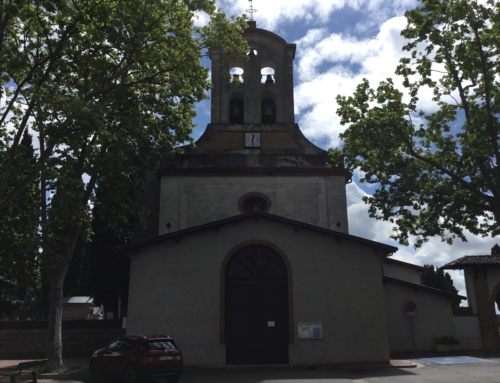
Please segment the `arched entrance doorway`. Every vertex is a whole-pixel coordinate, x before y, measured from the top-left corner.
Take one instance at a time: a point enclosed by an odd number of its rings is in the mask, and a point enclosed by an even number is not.
[[[240,249],[234,253],[227,264],[225,271],[225,319],[224,317],[226,352],[226,363],[230,365],[257,364],[288,364],[289,323],[288,312],[288,278],[286,265],[278,253],[269,247],[262,245],[250,245]]]

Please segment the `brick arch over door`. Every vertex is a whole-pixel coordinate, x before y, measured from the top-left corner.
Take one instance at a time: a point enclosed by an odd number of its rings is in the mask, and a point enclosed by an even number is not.
[[[284,252],[277,246],[270,242],[262,240],[250,240],[240,243],[232,248],[225,257],[222,263],[220,273],[220,344],[225,344],[225,277],[226,267],[230,259],[238,250],[251,245],[260,245],[269,247],[277,253],[281,257],[285,264],[287,271],[288,287],[287,285],[288,297],[288,307],[289,341],[290,345],[295,343],[293,304],[292,273],[292,272],[290,263]]]

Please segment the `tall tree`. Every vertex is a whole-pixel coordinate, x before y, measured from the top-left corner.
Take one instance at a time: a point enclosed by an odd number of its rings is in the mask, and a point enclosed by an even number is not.
[[[421,283],[426,286],[431,287],[453,293],[457,295],[458,291],[455,287],[452,279],[449,273],[445,273],[442,269],[436,268],[432,265],[424,265],[424,269],[421,274]]]
[[[374,90],[365,79],[351,97],[337,96],[342,124],[349,126],[341,136],[344,147],[332,150],[332,163],[339,163],[343,158],[350,169],[361,169],[364,175],[361,181],[377,185],[376,193],[365,198],[371,217],[392,222],[396,225],[392,237],[407,246],[411,235],[416,237],[415,247],[421,246],[429,237],[438,236],[450,244],[456,238],[466,241],[464,229],[475,235],[494,236],[500,234],[500,176],[499,121],[500,103],[495,101],[500,93],[499,72],[500,24],[499,3],[489,0],[481,3],[471,0],[423,0],[418,8],[405,12],[408,24],[401,34],[409,41],[402,49],[410,54],[401,60],[395,74],[402,77],[405,92],[400,91],[391,79],[383,82]],[[419,110],[419,94],[426,87],[433,92],[434,109]]]
[[[8,208],[0,212],[0,271],[0,317],[2,314],[9,315],[18,306],[14,301],[20,302],[24,300],[25,293],[18,297],[20,291],[25,292],[27,288],[34,290],[38,289],[39,273],[39,252],[40,248],[39,219],[40,214],[39,207],[39,189],[37,184],[34,180],[26,189]],[[17,182],[32,171],[36,157],[32,142],[32,137],[26,130],[15,155],[17,164],[16,171],[12,176],[12,183]],[[6,147],[0,147],[0,159],[6,155]],[[12,292],[7,295],[7,291]],[[7,185],[11,188],[12,184]]]
[[[81,2],[0,0],[0,69],[2,97],[7,101],[0,106],[0,136],[7,155],[0,165],[0,211],[11,205],[40,174],[52,196],[42,228],[43,238],[42,268],[49,273],[49,295],[48,366],[53,369],[62,365],[61,324],[61,301],[64,281],[78,238],[86,239],[90,236],[91,204],[100,204],[107,224],[117,235],[127,229],[129,214],[141,214],[141,209],[135,206],[128,190],[143,186],[146,170],[154,168],[169,158],[178,144],[190,140],[195,103],[205,98],[210,85],[207,69],[201,66],[200,59],[205,48],[218,49],[243,58],[247,47],[241,34],[246,25],[242,17],[231,21],[215,6],[215,0],[88,0]],[[30,127],[38,132],[40,153],[32,171],[17,183],[11,182],[18,164],[15,155],[24,131]],[[194,21],[198,12],[205,12],[210,19],[209,25],[196,27]],[[101,197],[95,199],[97,186]]]

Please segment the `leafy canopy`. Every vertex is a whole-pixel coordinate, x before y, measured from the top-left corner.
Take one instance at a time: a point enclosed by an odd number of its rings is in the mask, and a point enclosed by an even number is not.
[[[0,5],[0,138],[0,149],[5,153],[0,164],[0,210],[4,209],[34,181],[42,168],[57,169],[65,157],[81,158],[79,166],[89,174],[93,173],[92,167],[111,147],[147,145],[154,155],[147,165],[167,157],[177,143],[189,140],[195,103],[205,98],[210,85],[208,70],[201,65],[200,59],[205,49],[216,49],[237,54],[245,51],[246,45],[241,35],[246,26],[244,17],[228,20],[223,12],[216,8],[214,0],[90,0],[68,2],[59,0],[1,0]],[[36,131],[40,140],[40,150],[34,170],[21,180],[15,180],[16,155],[23,133],[28,129]],[[199,12],[208,14],[210,22],[205,26],[196,26],[193,22]],[[47,174],[48,178],[55,178],[53,174]]]
[[[205,98],[210,85],[209,72],[200,62],[207,49],[222,51],[235,58],[244,58],[248,46],[241,36],[246,25],[244,17],[228,19],[215,5],[215,0],[0,0],[0,214],[9,215],[0,225],[22,215],[18,202],[40,182],[42,195],[45,189],[52,195],[46,210],[43,196],[37,201],[41,209],[41,239],[40,267],[49,284],[49,309],[48,350],[49,368],[60,367],[62,363],[60,326],[61,322],[60,298],[64,279],[78,241],[86,242],[91,234],[92,205],[100,207],[100,217],[113,234],[124,237],[130,230],[130,222],[144,211],[134,204],[132,190],[144,186],[148,170],[154,169],[172,156],[179,144],[191,140],[195,104]],[[32,133],[38,156],[28,165],[22,158],[22,138],[26,131]],[[207,13],[209,22],[204,26],[196,26],[194,20],[199,12]],[[25,224],[19,220],[19,225],[33,228],[31,220]],[[0,260],[9,269],[9,258]]]
[[[340,123],[349,127],[339,136],[343,141],[342,149],[331,149],[332,164],[338,164],[344,159],[350,170],[359,169],[364,175],[361,181],[377,185],[375,193],[364,198],[371,217],[392,222],[395,226],[392,238],[407,246],[411,235],[416,237],[415,247],[421,246],[429,237],[438,236],[450,244],[456,238],[466,241],[464,229],[476,235],[493,236],[500,234],[500,158],[499,139],[500,85],[498,81],[500,37],[500,5],[492,0],[481,4],[475,1],[423,0],[419,7],[405,13],[409,25],[401,33],[409,42],[402,48],[410,54],[401,60],[395,73],[402,78],[404,92],[389,78],[373,89],[365,79],[351,97],[338,96]],[[420,110],[418,97],[425,88],[432,90],[434,106],[432,110]]]

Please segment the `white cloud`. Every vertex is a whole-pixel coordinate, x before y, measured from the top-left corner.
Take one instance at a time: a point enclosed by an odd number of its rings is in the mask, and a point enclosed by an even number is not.
[[[210,18],[208,14],[205,12],[202,11],[198,12],[194,15],[193,20],[195,26],[205,26],[209,24]]]
[[[266,2],[255,0],[254,7],[257,11],[254,15],[254,19],[258,20],[259,26],[268,29],[276,29],[276,27],[286,21],[292,21],[297,22],[303,19],[307,21],[317,20],[323,23],[327,22],[332,11],[344,7],[349,3],[349,6],[354,8],[359,9],[361,3],[366,2],[362,0],[314,0],[306,2],[299,0],[275,0]],[[245,13],[249,9],[250,5],[249,0],[240,0],[236,1],[226,0],[220,0],[219,3],[225,9],[227,13],[239,15]]]
[[[389,243],[394,246],[394,242],[389,239],[392,232],[392,224],[388,222],[378,221],[369,217],[368,212],[368,206],[361,199],[362,197],[367,195],[354,181],[346,186],[348,213],[349,230],[350,234],[380,242]]]
[[[308,1],[298,0],[275,0],[266,2],[258,0],[255,0],[253,4],[257,12],[253,15],[257,21],[259,26],[266,29],[275,30],[288,22],[293,22],[297,24],[301,21],[314,25],[318,25],[325,24],[329,22],[335,22],[335,11],[347,8],[362,12],[369,16],[370,23],[373,24],[395,15],[401,15],[405,10],[413,7],[417,4],[417,0],[393,0],[389,1],[383,0],[312,0]],[[249,9],[250,5],[249,0],[219,0],[218,3],[228,14],[239,15],[244,13]]]
[[[340,119],[336,114],[337,107],[336,98],[337,94],[351,95],[363,78],[367,78],[373,86],[393,75],[400,58],[403,54],[401,49],[406,41],[400,36],[400,32],[405,26],[407,20],[403,17],[395,17],[383,23],[378,34],[374,38],[360,39],[349,35],[339,34],[326,35],[324,30],[311,30],[301,39],[297,43],[296,71],[299,82],[295,89],[295,101],[296,113],[300,114],[299,121],[302,129],[307,136],[313,139],[321,139],[328,138],[330,147],[339,145],[338,135],[346,129],[340,125]],[[403,88],[401,84],[397,83],[399,87]]]

